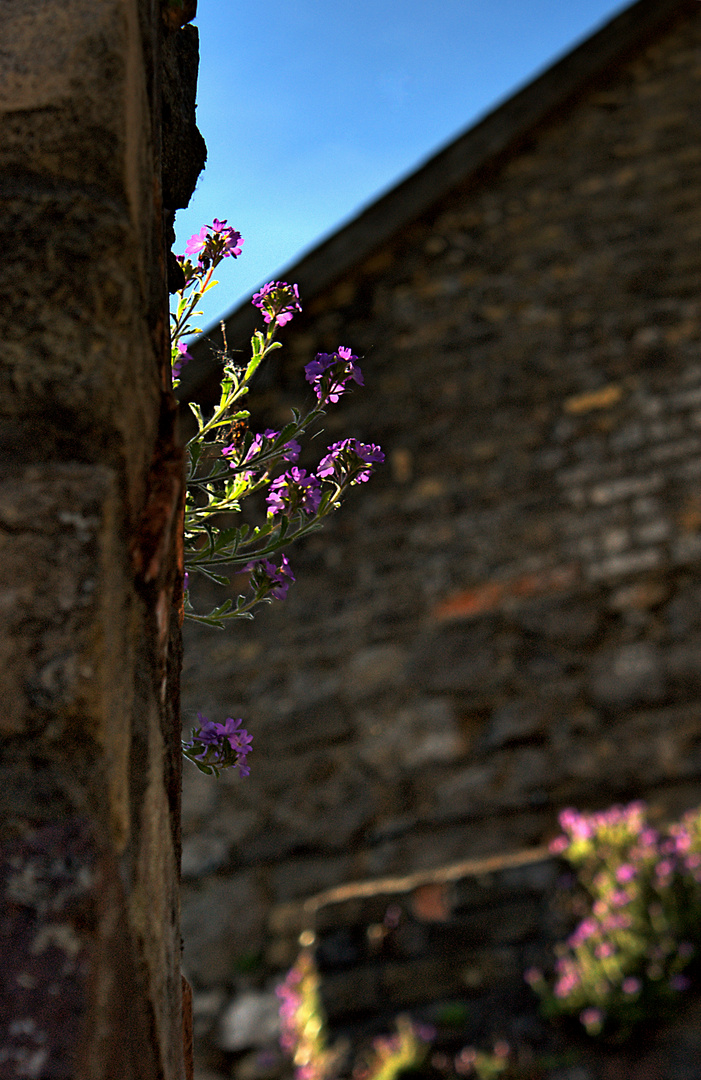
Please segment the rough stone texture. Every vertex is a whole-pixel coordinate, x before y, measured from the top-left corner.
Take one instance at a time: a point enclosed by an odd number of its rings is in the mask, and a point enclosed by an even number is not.
[[[593,808],[642,795],[663,818],[698,803],[701,792],[701,500],[701,261],[701,138],[697,102],[701,76],[701,10],[697,4],[658,4],[673,16],[635,49],[618,57],[504,149],[378,247],[303,296],[305,312],[282,331],[286,349],[276,353],[250,402],[257,428],[280,425],[303,399],[303,366],[318,351],[349,344],[361,357],[367,388],[347,397],[327,415],[325,444],[349,434],[383,444],[389,463],[348,502],[323,533],[291,553],[297,580],[287,599],[227,634],[189,628],[183,685],[184,718],[242,716],[254,736],[250,779],[225,778],[197,804],[203,781],[186,769],[185,842],[206,853],[183,891],[184,910],[198,909],[207,889],[253,872],[272,909],[334,884],[420,870],[540,843],[553,834],[563,804]],[[260,983],[291,958],[268,937],[247,932],[208,975],[186,945],[185,963],[209,994]],[[263,959],[257,972],[241,974],[242,958],[258,951]],[[233,332],[249,316],[229,318],[229,345],[247,347]],[[485,120],[483,140],[500,125]]]
[[[0,699],[0,889],[2,893],[0,1001],[0,1077],[181,1080],[190,1071],[184,1059],[178,880],[180,849],[179,669],[181,652],[178,606],[183,583],[179,552],[182,456],[175,434],[176,406],[168,387],[166,260],[161,193],[161,41],[164,31],[160,4],[148,0],[68,0],[14,4],[0,1],[3,58],[0,76],[0,236],[5,254],[0,271],[0,601],[2,605]]]

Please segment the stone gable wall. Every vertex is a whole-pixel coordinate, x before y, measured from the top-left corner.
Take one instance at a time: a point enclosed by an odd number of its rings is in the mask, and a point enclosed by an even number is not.
[[[2,603],[0,695],[0,882],[2,917],[0,924],[0,1078],[50,1077],[62,1080],[179,1080],[193,1074],[184,1054],[178,866],[180,855],[179,620],[182,574],[178,548],[184,464],[175,431],[176,405],[170,392],[164,215],[183,204],[182,182],[171,200],[161,198],[162,107],[174,98],[163,84],[161,46],[174,65],[185,52],[197,67],[196,31],[162,24],[162,4],[146,0],[50,0],[0,4],[0,232],[3,254],[0,276],[0,592]],[[198,151],[183,143],[182,154],[192,168]]]
[[[327,443],[349,434],[383,445],[389,463],[351,497],[329,527],[290,555],[298,579],[287,600],[227,634],[188,628],[183,688],[185,726],[197,714],[243,716],[254,737],[250,779],[212,782],[189,769],[185,777],[184,847],[186,966],[212,1016],[230,990],[281,965],[266,931],[265,911],[345,882],[411,872],[537,845],[555,833],[557,812],[567,803],[590,808],[643,796],[663,818],[698,803],[701,795],[701,246],[701,134],[697,104],[701,78],[701,12],[695,9],[641,52],[583,90],[579,98],[326,291],[306,299],[304,314],[282,331],[286,349],[276,355],[250,403],[257,426],[279,426],[303,396],[303,366],[316,352],[350,344],[361,357],[366,384],[329,413],[316,460]]]

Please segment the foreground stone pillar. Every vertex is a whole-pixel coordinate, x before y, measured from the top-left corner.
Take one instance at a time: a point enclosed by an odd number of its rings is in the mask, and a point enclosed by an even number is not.
[[[179,852],[179,600],[183,589],[178,549],[183,464],[174,431],[174,403],[167,386],[166,262],[161,184],[161,38],[180,32],[177,20],[166,29],[157,0],[0,0],[0,451],[0,730],[3,741],[0,780],[0,1076],[81,1080],[181,1080],[184,1075],[178,884]]]

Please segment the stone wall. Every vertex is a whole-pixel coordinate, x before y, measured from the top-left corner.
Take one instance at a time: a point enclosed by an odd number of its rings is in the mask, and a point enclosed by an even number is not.
[[[578,94],[329,286],[303,297],[305,312],[283,331],[286,349],[276,354],[251,401],[256,427],[279,426],[303,396],[303,365],[318,351],[349,344],[361,357],[366,384],[329,414],[320,447],[347,434],[383,444],[389,463],[352,497],[326,530],[290,555],[298,579],[287,600],[226,634],[199,628],[187,630],[183,704],[186,727],[199,711],[217,718],[242,715],[254,738],[250,779],[213,782],[191,769],[185,775],[183,892],[187,968],[212,1016],[237,986],[263,983],[275,966],[265,912],[340,883],[407,873],[539,844],[552,835],[561,806],[599,807],[642,795],[662,818],[699,803],[701,795],[701,355],[701,134],[696,104],[701,77],[701,10],[680,3],[678,20],[582,86]]]
[[[489,1049],[505,1041],[519,1065],[515,1076],[546,1080],[696,1080],[701,1074],[701,1002],[697,995],[687,995],[676,1003],[674,1023],[653,1026],[623,1047],[595,1044],[577,1031],[577,1024],[542,1019],[536,994],[527,987],[522,974],[530,967],[552,963],[553,947],[567,936],[575,922],[576,892],[564,887],[569,868],[542,848],[528,851],[464,862],[400,877],[343,885],[278,909],[269,924],[273,947],[296,958],[299,936],[313,954],[320,977],[320,994],[333,1038],[349,1037],[354,1047],[363,1047],[377,1034],[392,1031],[397,1015],[408,1014],[435,1031],[431,1052],[452,1059],[467,1045]],[[244,1014],[262,1006],[266,997],[248,992],[223,1014],[218,1034],[219,1046],[231,1052],[245,1032]],[[265,1059],[261,1051],[238,1061],[239,1077]]]
[[[181,650],[178,611],[183,586],[179,552],[182,453],[175,435],[176,406],[169,388],[165,233],[160,179],[162,126],[161,44],[171,53],[180,34],[197,43],[194,29],[180,30],[181,18],[162,25],[161,5],[150,0],[51,0],[41,3],[0,3],[0,173],[2,264],[0,271],[0,413],[0,568],[2,607],[0,862],[3,919],[0,928],[0,1076],[90,1080],[121,1078],[180,1080],[185,1076],[178,889],[180,780],[178,676]]]

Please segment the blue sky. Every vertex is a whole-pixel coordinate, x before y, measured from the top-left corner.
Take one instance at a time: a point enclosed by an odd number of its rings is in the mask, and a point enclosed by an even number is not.
[[[176,215],[177,251],[182,252],[190,235],[215,217],[227,219],[245,238],[242,256],[222,262],[217,274],[220,284],[205,299],[202,326],[206,328],[279,272],[520,86],[628,4],[606,0],[408,0],[266,0],[266,4],[241,4],[228,0],[199,0],[198,19],[201,59],[198,98],[198,123],[208,145],[208,163],[188,208]]]

